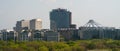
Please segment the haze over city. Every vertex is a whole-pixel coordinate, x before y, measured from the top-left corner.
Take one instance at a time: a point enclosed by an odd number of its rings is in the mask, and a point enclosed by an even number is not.
[[[120,0],[0,0],[0,27],[1,27],[0,29],[12,29],[15,25],[17,20],[18,21],[24,19],[28,20],[31,19],[37,18],[41,18],[43,22],[43,28],[49,28],[49,12],[53,10],[51,9],[62,8],[66,9],[72,12],[72,23],[77,25],[77,27],[79,27],[83,25],[88,22],[89,19],[92,19],[101,24],[104,26],[116,27],[120,27],[120,23],[119,25],[120,19],[119,21],[120,17],[120,5],[119,7],[120,3]]]

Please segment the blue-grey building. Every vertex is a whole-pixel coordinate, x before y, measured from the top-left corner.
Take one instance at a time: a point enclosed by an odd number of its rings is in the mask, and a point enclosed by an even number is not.
[[[95,20],[89,20],[89,22],[83,26],[80,27],[78,31],[78,36],[79,34],[80,39],[115,39],[119,40],[120,38],[119,39],[120,35],[120,29],[116,29],[115,27],[106,27],[102,26],[94,21]]]
[[[67,9],[63,9],[59,8],[57,9],[53,9],[50,13],[50,29],[54,30],[64,28],[70,28],[71,22],[71,12],[66,10]]]
[[[1,35],[1,40],[8,41],[12,40],[16,40],[16,37],[17,35],[15,31],[9,30],[3,29],[5,30],[1,30],[1,34],[0,37]]]
[[[54,41],[59,42],[60,40],[60,34],[57,32],[51,31],[48,31],[44,32],[44,35],[45,41]]]

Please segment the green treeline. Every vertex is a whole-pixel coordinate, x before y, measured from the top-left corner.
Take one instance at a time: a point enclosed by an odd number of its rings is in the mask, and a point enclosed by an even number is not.
[[[120,40],[115,40],[107,39],[101,40],[95,39],[93,40],[80,40],[74,41],[60,42],[53,42],[39,41],[34,41],[28,42],[24,41],[26,42],[22,42],[16,41],[18,42],[10,41],[0,41],[0,51],[95,51],[97,49],[98,50],[113,51],[120,51]]]

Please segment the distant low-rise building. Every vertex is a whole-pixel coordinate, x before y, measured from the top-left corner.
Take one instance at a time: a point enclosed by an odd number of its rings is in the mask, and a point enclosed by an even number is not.
[[[61,28],[63,29],[59,29],[58,32],[59,32],[62,39],[66,41],[78,39],[78,30],[74,28]]]
[[[80,39],[120,39],[118,38],[119,36],[119,30],[118,30],[113,27],[106,27],[102,26],[99,24],[95,22],[93,21],[95,20],[90,20],[88,23],[81,27],[80,27],[78,32]]]
[[[0,30],[0,40],[2,40],[2,34]]]
[[[120,40],[120,29],[117,29],[117,35],[116,39],[119,40]]]
[[[50,31],[46,31],[45,33],[44,31],[44,36],[46,37],[44,37],[46,41],[54,41],[59,42],[60,40],[60,34],[58,32]]]
[[[7,41],[12,40],[16,40],[16,32],[15,31],[7,30],[1,30],[2,34],[2,40]]]
[[[32,41],[31,35],[33,34],[31,32],[27,30],[23,30],[18,36],[18,40],[21,41]]]
[[[33,40],[38,41],[43,41],[44,39],[44,32],[36,30],[35,32],[34,30],[33,36]]]
[[[100,32],[99,30],[101,30],[96,28],[97,27],[80,27],[79,29],[79,33],[78,31],[80,38],[81,39],[99,39],[100,38],[100,34],[99,36]]]
[[[117,37],[117,29],[113,28],[109,29],[111,28],[107,29],[103,29],[103,34],[102,38],[107,39],[116,39]]]

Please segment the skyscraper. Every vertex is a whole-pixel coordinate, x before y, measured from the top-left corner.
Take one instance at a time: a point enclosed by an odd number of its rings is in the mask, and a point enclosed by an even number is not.
[[[30,29],[35,30],[41,30],[42,28],[42,20],[40,19],[34,19],[30,20]]]
[[[71,22],[71,12],[66,10],[67,9],[63,9],[59,8],[57,9],[53,9],[50,13],[50,29],[54,30],[57,29],[66,28],[70,28]]]

